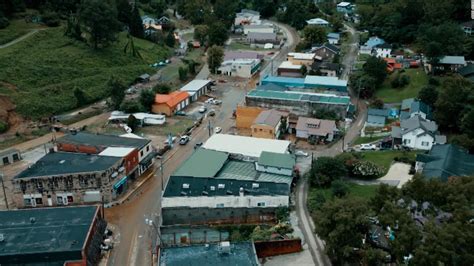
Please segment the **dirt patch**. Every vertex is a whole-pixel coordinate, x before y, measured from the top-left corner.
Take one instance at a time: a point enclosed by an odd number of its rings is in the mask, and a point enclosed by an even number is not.
[[[12,103],[8,97],[4,96],[0,96],[0,121],[6,122],[9,126],[9,130],[5,133],[0,135],[0,140],[4,140],[13,136],[17,133],[23,133],[28,130],[28,125],[25,121],[20,115],[15,112],[16,106]]]

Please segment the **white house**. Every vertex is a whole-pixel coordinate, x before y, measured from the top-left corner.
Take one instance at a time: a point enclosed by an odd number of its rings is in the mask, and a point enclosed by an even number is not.
[[[392,136],[395,144],[400,144],[403,146],[414,149],[425,150],[430,150],[434,144],[446,144],[446,136],[439,134],[437,125],[435,122],[426,120],[419,116],[415,116],[409,119],[401,121],[400,127],[392,127]]]
[[[281,175],[292,176],[296,162],[294,156],[290,154],[281,154],[269,152],[262,152],[257,162],[255,162],[256,168],[257,171]]]
[[[329,22],[323,19],[319,18],[312,18],[314,19],[309,19],[311,20],[306,21],[308,25],[313,25],[325,27],[327,27],[331,24]]]
[[[255,73],[259,70],[261,61],[260,59],[238,59],[234,60],[230,60],[224,61],[218,69],[218,73],[229,76],[248,78],[252,77]]]
[[[336,7],[337,12],[344,13],[352,13],[354,11],[355,5],[349,2],[347,2],[343,1],[343,2],[338,3]]]
[[[391,45],[387,43],[382,43],[384,44],[380,44],[376,46],[375,46],[374,50],[376,57],[381,58],[387,58],[391,56],[392,49]]]

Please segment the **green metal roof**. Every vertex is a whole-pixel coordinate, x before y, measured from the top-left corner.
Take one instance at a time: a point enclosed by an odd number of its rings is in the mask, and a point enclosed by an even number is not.
[[[220,179],[225,179],[246,180],[262,182],[267,182],[280,183],[291,184],[292,180],[292,176],[281,175],[270,173],[266,173],[257,171],[254,163],[250,162],[230,160],[224,166],[215,178]]]
[[[19,265],[44,262],[50,263],[47,265],[63,265],[64,261],[71,260],[77,260],[82,258],[81,251],[94,218],[98,207],[96,206],[79,206],[75,207],[41,208],[6,211],[0,211],[0,234],[3,234],[4,239],[0,246],[0,262],[5,263],[7,265],[12,264]]]
[[[264,150],[259,158],[258,163],[259,165],[266,166],[281,168],[288,169],[292,169],[295,165],[295,158],[293,155],[289,154],[280,154],[269,152],[265,152]]]
[[[204,149],[200,148],[195,151],[179,168],[179,169],[175,171],[173,175],[180,176],[206,177],[214,177],[223,166],[228,159],[228,155],[227,153],[211,150]]]

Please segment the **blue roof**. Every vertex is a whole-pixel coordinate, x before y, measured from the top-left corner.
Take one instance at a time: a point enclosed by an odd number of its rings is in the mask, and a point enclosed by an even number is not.
[[[386,117],[382,116],[372,115],[368,115],[367,122],[368,124],[385,125]]]
[[[269,83],[273,83],[281,86],[292,87],[304,87],[305,83],[305,79],[303,78],[279,77],[281,76],[266,76],[262,81],[262,85],[268,84]]]
[[[266,83],[266,84],[258,86],[257,87],[256,89],[259,90],[276,91],[286,91],[286,88],[277,84],[273,83]]]
[[[372,48],[378,45],[383,44],[386,42],[382,39],[378,37],[370,37],[368,41],[365,44],[365,46],[367,46],[371,48]]]
[[[431,107],[426,104],[420,101],[414,101],[411,105],[410,112],[412,113],[417,112],[421,112],[429,116],[431,115]]]
[[[265,77],[262,81],[262,85],[267,85],[271,83],[275,86],[294,87],[316,88],[323,89],[335,89],[338,91],[347,91],[347,80],[341,80],[336,77],[318,76],[308,75],[304,78],[297,78],[274,76],[269,76]]]
[[[334,39],[340,39],[340,33],[328,33],[327,36],[327,38]]]
[[[377,116],[388,117],[390,114],[390,110],[386,109],[381,109],[369,108],[368,111],[368,115]]]

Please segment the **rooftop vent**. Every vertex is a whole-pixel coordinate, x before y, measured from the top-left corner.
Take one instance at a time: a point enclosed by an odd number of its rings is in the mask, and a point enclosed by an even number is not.
[[[216,187],[215,189],[215,186],[210,186],[210,190],[213,191],[215,191]]]
[[[4,234],[0,234],[0,242],[4,242],[5,240]]]
[[[225,188],[225,184],[218,184],[218,188],[220,189],[224,189]]]
[[[218,244],[218,248],[219,254],[223,255],[227,255],[231,253],[231,246],[229,241],[223,241],[225,242],[221,242]]]
[[[180,193],[182,196],[186,196],[187,194],[187,193],[183,191]]]
[[[61,164],[65,163],[65,160],[62,160],[58,162]]]
[[[36,220],[35,217],[31,217],[30,219],[30,223],[33,224],[37,221]]]
[[[227,190],[226,193],[230,195],[232,195],[233,194],[231,190]]]
[[[190,184],[186,183],[183,183],[182,186],[183,189],[189,189],[190,188]]]
[[[206,191],[202,191],[202,195],[206,195],[206,196],[210,194]]]
[[[259,188],[259,184],[257,183],[252,183],[252,188],[255,189]]]

